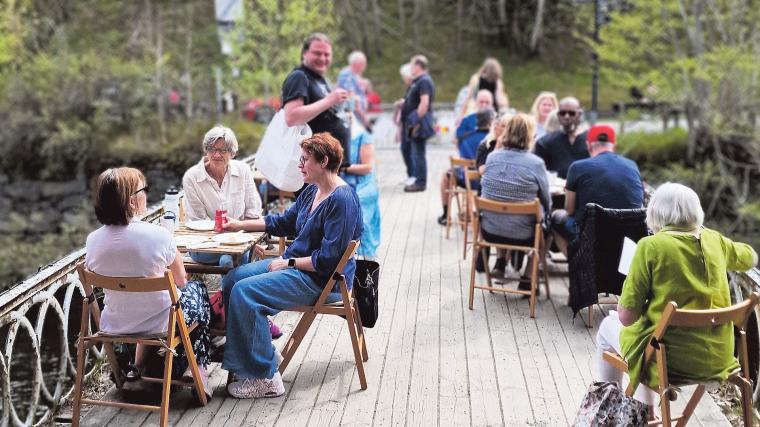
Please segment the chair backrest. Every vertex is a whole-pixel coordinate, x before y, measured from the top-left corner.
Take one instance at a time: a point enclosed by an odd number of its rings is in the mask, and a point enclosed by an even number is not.
[[[749,319],[760,299],[760,294],[754,292],[745,300],[726,308],[703,310],[696,310],[678,309],[677,303],[672,301],[667,304],[652,336],[654,343],[661,341],[670,326],[693,328],[721,326],[733,322],[735,328],[741,331],[745,330]],[[651,359],[655,350],[652,344],[645,348],[644,361],[645,366]],[[740,354],[746,351],[746,336],[740,344]]]
[[[673,326],[691,328],[717,326],[733,322],[738,329],[743,330],[746,326],[750,316],[754,309],[760,299],[760,295],[756,292],[751,294],[746,300],[725,308],[705,310],[696,310],[678,309],[676,302],[671,302],[667,305],[674,307],[670,310],[669,316],[664,314],[660,322],[667,326]]]
[[[359,246],[360,242],[359,240],[351,240],[338,264],[329,279],[318,299],[316,305],[321,305],[325,303],[328,295],[338,280],[344,280],[344,270],[347,263],[354,255]],[[349,285],[347,282],[346,284],[347,288]]]
[[[465,173],[465,185],[468,192],[472,192],[472,188],[471,181],[476,181],[480,180],[481,176],[479,172],[476,170],[471,169],[467,169]]]
[[[618,270],[623,244],[624,236],[636,242],[648,234],[645,209],[608,209],[592,203],[587,204],[579,238],[569,245],[570,305],[574,313],[597,302],[599,293],[606,293],[620,295],[625,277]]]
[[[542,208],[538,198],[537,198],[529,202],[504,202],[491,200],[480,197],[475,197],[475,207],[477,212],[481,213],[485,211],[501,214],[518,215],[535,215],[537,223],[541,221],[543,216]]]
[[[179,299],[177,289],[171,271],[166,270],[162,277],[149,278],[137,277],[116,277],[104,276],[88,270],[84,267],[84,263],[78,263],[77,269],[80,279],[86,291],[91,291],[95,288],[99,288],[116,291],[127,292],[146,292],[169,291],[170,297],[173,304],[176,304]]]
[[[450,156],[450,164],[452,168],[458,167],[467,168],[471,168],[475,166],[475,160],[473,159],[466,159],[453,156]]]

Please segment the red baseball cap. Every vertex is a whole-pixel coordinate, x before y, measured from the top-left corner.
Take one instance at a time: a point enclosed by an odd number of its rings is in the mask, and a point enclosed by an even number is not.
[[[615,131],[611,126],[607,125],[595,125],[589,130],[586,138],[587,142],[600,142],[615,143]]]

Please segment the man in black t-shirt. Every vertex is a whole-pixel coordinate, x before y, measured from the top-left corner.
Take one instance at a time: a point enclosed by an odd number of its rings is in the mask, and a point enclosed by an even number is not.
[[[403,191],[410,192],[424,191],[426,189],[427,165],[425,155],[426,142],[428,138],[434,135],[433,118],[432,109],[435,93],[434,83],[428,73],[428,61],[423,55],[415,55],[410,62],[413,81],[406,93],[401,113],[402,129],[402,138],[407,138],[410,144],[415,182],[405,187]]]
[[[588,158],[589,154],[586,144],[586,132],[578,134],[578,127],[581,123],[582,111],[579,101],[573,97],[565,97],[559,103],[558,116],[561,126],[560,130],[546,135],[538,140],[534,148],[534,153],[543,159],[547,170],[556,172],[560,178],[565,179],[570,166],[574,161]]]
[[[328,132],[339,141],[344,151],[343,158],[344,164],[348,164],[350,136],[349,124],[343,121],[339,115],[338,106],[348,100],[349,93],[345,90],[338,88],[332,89],[324,76],[331,63],[332,55],[331,43],[328,37],[321,33],[312,33],[304,42],[302,49],[302,64],[291,72],[284,81],[282,89],[282,99],[286,125],[291,126],[308,124],[313,133]],[[350,118],[350,113],[345,115]]]

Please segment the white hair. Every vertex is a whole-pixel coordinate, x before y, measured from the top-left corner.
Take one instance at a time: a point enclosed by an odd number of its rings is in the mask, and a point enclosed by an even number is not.
[[[400,67],[399,71],[402,78],[412,79],[413,75],[412,77],[411,64],[409,63],[405,63]]]
[[[690,231],[698,229],[703,225],[704,213],[702,209],[698,195],[690,188],[681,184],[668,182],[658,187],[655,191],[648,205],[646,220],[648,227],[656,233],[666,226],[672,226],[684,231]]]
[[[365,62],[366,64],[366,57],[364,53],[360,51],[354,51],[349,54],[348,59],[348,64],[352,64],[358,62]]]
[[[238,142],[234,133],[231,129],[220,125],[216,125],[205,134],[202,145],[204,151],[207,151],[213,148],[217,140],[222,139],[224,140],[225,148],[229,150],[234,154],[238,151]]]

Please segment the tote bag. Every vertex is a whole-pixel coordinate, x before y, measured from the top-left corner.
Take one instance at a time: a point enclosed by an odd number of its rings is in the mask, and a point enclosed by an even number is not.
[[[648,409],[647,405],[628,396],[621,390],[615,382],[593,382],[589,388],[582,402],[573,424],[574,427],[615,427],[619,426],[634,427],[647,425]]]
[[[302,188],[304,183],[299,167],[301,149],[300,142],[312,135],[311,129],[307,124],[288,127],[285,121],[284,112],[282,108],[274,117],[269,124],[255,156],[254,166],[263,174],[272,185],[280,190],[294,192]]]

